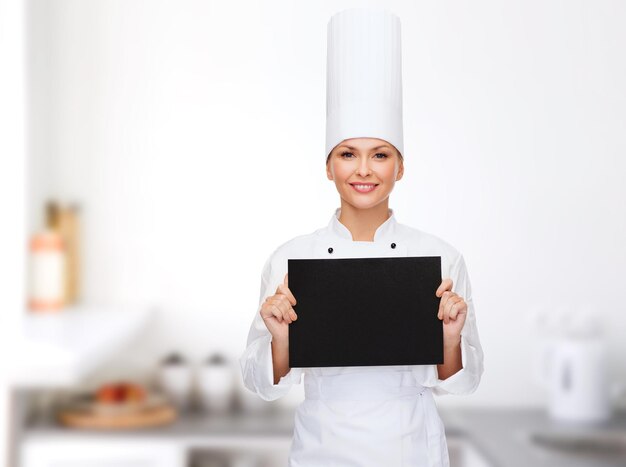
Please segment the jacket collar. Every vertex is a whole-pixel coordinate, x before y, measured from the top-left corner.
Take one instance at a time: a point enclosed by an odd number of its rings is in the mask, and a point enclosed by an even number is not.
[[[379,226],[375,232],[374,238],[374,242],[391,238],[394,236],[396,229],[397,222],[395,216],[394,210],[389,208],[389,218]],[[352,235],[348,228],[343,224],[339,220],[341,208],[336,208],[335,212],[332,216],[328,225],[330,231],[340,237],[352,241]]]

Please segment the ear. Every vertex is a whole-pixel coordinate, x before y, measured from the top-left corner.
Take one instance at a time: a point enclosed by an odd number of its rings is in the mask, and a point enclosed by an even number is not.
[[[401,180],[403,176],[404,170],[404,164],[402,158],[399,162],[399,167],[396,178],[396,181]]]
[[[329,158],[329,160],[326,164],[326,172],[328,180],[334,180],[331,168],[331,161]]]

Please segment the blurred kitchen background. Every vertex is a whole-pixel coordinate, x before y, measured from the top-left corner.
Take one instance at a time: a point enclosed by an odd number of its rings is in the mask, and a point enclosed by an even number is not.
[[[402,20],[406,173],[389,201],[399,221],[442,237],[463,252],[470,274],[480,336],[485,354],[485,372],[479,389],[470,396],[442,396],[436,400],[447,430],[452,467],[565,466],[626,466],[626,309],[621,295],[626,274],[626,54],[626,4],[621,1],[388,1],[0,0],[0,155],[2,347],[2,445],[4,465],[26,467],[124,467],[285,466],[295,407],[304,396],[300,385],[283,399],[267,404],[243,388],[237,361],[258,305],[262,263],[280,243],[325,225],[340,201],[324,170],[326,23],[333,13],[355,5],[384,5]]]

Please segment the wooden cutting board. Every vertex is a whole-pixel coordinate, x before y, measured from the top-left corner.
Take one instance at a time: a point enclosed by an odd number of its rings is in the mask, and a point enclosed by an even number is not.
[[[174,407],[168,403],[157,406],[149,407],[139,411],[134,411],[127,413],[122,412],[109,414],[69,408],[60,410],[57,414],[57,420],[62,424],[66,426],[75,428],[98,429],[125,429],[140,428],[163,425],[171,422],[176,419],[177,413]]]

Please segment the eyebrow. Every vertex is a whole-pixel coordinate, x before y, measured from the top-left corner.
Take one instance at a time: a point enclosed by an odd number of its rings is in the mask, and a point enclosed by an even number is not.
[[[373,148],[370,150],[377,150],[382,148],[389,149],[391,148],[387,145],[382,145]],[[357,148],[347,145],[342,145],[339,147],[344,147],[351,150],[358,150]]]

